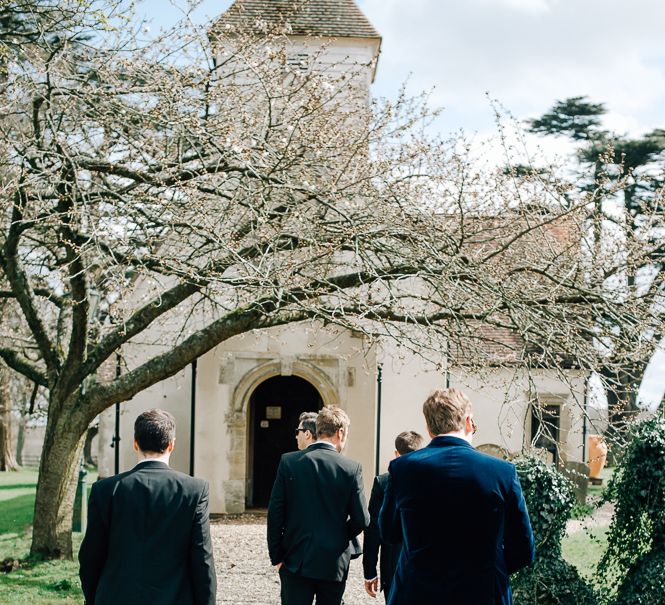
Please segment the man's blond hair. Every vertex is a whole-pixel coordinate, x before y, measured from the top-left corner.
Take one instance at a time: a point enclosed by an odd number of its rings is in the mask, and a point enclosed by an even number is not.
[[[335,435],[339,429],[343,429],[347,431],[350,425],[350,421],[349,417],[344,410],[336,406],[326,406],[320,410],[316,420],[316,429],[317,437],[330,437]]]
[[[435,390],[427,399],[423,405],[423,411],[428,428],[433,435],[438,435],[465,429],[465,420],[467,416],[471,411],[471,403],[467,396],[461,391],[455,388]]]

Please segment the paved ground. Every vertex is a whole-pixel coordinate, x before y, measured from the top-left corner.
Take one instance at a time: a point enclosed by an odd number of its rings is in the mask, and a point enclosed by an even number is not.
[[[271,566],[268,556],[265,537],[266,532],[265,521],[259,517],[228,522],[214,522],[211,528],[218,578],[218,590],[217,603],[237,605],[279,605],[279,580],[277,572]],[[366,595],[363,584],[361,558],[351,561],[350,574],[345,594],[345,605],[383,605],[383,598],[373,599]]]
[[[608,527],[611,523],[614,512],[614,506],[612,502],[607,502],[593,512],[592,515],[579,519],[572,519],[567,522],[566,533],[569,535],[585,529],[596,527]]]

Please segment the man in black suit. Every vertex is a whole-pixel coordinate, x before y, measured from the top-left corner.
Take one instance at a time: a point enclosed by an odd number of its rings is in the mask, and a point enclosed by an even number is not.
[[[283,605],[311,605],[315,597],[317,605],[340,605],[345,588],[351,553],[350,540],[361,532],[369,522],[364,497],[361,465],[340,455],[347,441],[350,422],[346,412],[332,405],[322,409],[317,417],[316,428],[318,440],[303,450],[284,454],[279,465],[268,508],[267,533],[269,554],[272,564],[278,568],[281,582],[281,601]]]
[[[317,437],[316,430],[316,421],[318,414],[317,412],[304,412],[300,414],[298,426],[296,429],[296,436],[297,446],[299,450],[303,450],[316,441]]]
[[[379,589],[383,591],[384,597],[388,597],[395,569],[401,548],[401,544],[394,545],[381,542],[378,527],[378,519],[389,479],[389,472],[375,476],[369,502],[370,523],[364,532],[363,555],[363,565],[365,590],[371,597],[375,598]],[[423,437],[415,431],[404,431],[395,438],[395,458],[422,448]],[[380,585],[377,573],[377,564],[380,554]]]
[[[139,463],[132,470],[94,483],[90,494],[87,531],[79,552],[80,576],[86,604],[93,605],[215,605],[216,580],[209,526],[208,501],[208,482],[171,470],[167,464],[175,442],[175,422],[173,416],[165,411],[155,409],[143,413],[136,419],[134,447],[139,456]]]
[[[432,441],[427,447],[392,461],[389,467],[390,480],[379,518],[381,537],[391,543],[403,542],[387,605],[510,605],[512,601],[509,575],[532,562],[534,555],[534,542],[528,514],[514,465],[479,452],[470,445],[475,426],[471,404],[467,397],[457,389],[436,390],[426,401],[423,410]]]

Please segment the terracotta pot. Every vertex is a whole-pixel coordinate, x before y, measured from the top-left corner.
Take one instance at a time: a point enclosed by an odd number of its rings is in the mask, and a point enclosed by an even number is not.
[[[590,478],[600,478],[600,474],[606,463],[608,447],[607,446],[602,435],[592,434],[588,436],[589,454],[588,462],[589,466],[589,474]]]

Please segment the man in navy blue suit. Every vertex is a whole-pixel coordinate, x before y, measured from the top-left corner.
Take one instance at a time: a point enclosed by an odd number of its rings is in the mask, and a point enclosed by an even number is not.
[[[403,544],[387,605],[510,605],[512,601],[509,575],[531,563],[534,557],[533,536],[525,503],[514,465],[476,451],[471,444],[475,426],[470,400],[460,391],[452,388],[434,392],[424,403],[423,410],[432,441],[427,447],[393,460],[389,466],[390,480],[379,518],[379,525],[383,541]]]

